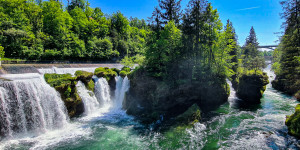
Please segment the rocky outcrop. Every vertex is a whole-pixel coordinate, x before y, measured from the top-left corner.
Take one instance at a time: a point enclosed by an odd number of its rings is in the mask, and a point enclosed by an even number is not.
[[[79,80],[83,82],[88,90],[93,91],[94,91],[95,84],[94,83],[92,79],[93,75],[93,73],[84,71],[77,71],[75,72],[76,80],[79,81]]]
[[[159,119],[163,116],[164,119],[168,119],[176,117],[181,114],[187,111],[192,105],[196,104],[200,107],[202,111],[210,110],[215,108],[227,101],[229,94],[229,88],[225,80],[222,85],[216,82],[198,83],[196,82],[185,84],[180,85],[176,87],[171,87],[167,84],[161,80],[151,77],[147,76],[147,72],[143,69],[138,69],[133,72],[129,75],[130,83],[130,88],[123,103],[124,109],[126,109],[128,114],[135,116],[140,119],[144,123],[151,123]]]
[[[267,85],[269,83],[267,74],[266,73],[262,73],[260,74],[252,74],[242,75],[239,79],[239,81],[237,89],[237,96],[249,104],[259,104]]]
[[[46,81],[49,85],[53,87],[60,93],[62,100],[63,100],[68,111],[68,113],[71,118],[74,117],[81,115],[84,111],[84,106],[82,101],[80,97],[77,92],[76,85],[77,83],[76,78],[78,77],[72,77],[71,74],[45,74],[44,76]]]
[[[287,78],[282,75],[280,76],[281,75],[277,76],[275,80],[273,81],[272,82],[272,87],[277,90],[281,91],[287,94],[292,95],[299,101],[300,101],[300,80],[295,82],[294,80],[290,80],[286,79]]]
[[[294,110],[296,110],[294,114],[290,116],[287,116],[287,118],[285,124],[287,125],[289,134],[290,134],[299,138],[300,138],[300,104],[298,105],[297,105],[296,109]]]

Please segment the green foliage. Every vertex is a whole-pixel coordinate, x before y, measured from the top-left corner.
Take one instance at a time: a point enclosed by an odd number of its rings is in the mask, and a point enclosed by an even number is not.
[[[60,94],[66,106],[70,117],[75,117],[73,116],[78,115],[77,109],[78,107],[82,102],[77,92],[76,86],[77,82],[76,81],[76,77],[72,77],[72,75],[70,74],[45,74],[44,76],[45,80],[48,84],[56,89]]]
[[[101,77],[105,78],[107,81],[108,81],[113,78],[117,76],[117,72],[113,71],[113,70],[106,67],[105,68],[101,67],[99,68],[97,68],[94,73],[96,76],[100,78]]]
[[[296,8],[300,8],[300,2],[290,0],[286,0],[281,2],[284,10],[283,17],[286,21],[282,24],[285,30],[285,34],[282,37],[280,41],[279,47],[275,50],[273,55],[275,63],[272,67],[276,74],[276,79],[272,82],[273,87],[289,94],[297,96],[297,93],[300,89],[300,63],[299,59],[300,53],[300,14],[300,10]]]
[[[285,123],[288,127],[288,129],[289,133],[295,136],[300,137],[300,105],[296,105],[298,106],[295,109],[295,113],[290,116],[287,116],[286,122]]]
[[[0,44],[0,61],[3,59],[5,54],[4,47],[3,48]]]
[[[263,69],[266,65],[265,66],[265,61],[263,57],[255,56],[257,57],[251,58],[246,58],[244,61],[244,62],[243,66],[248,69],[250,70],[254,70],[255,74],[258,71]]]
[[[79,61],[83,60],[102,61],[114,61],[121,60],[127,54],[131,57],[139,54],[141,55],[145,52],[146,40],[149,30],[144,20],[140,20],[135,18],[130,21],[120,12],[115,13],[108,17],[104,15],[100,8],[91,8],[89,3],[84,0],[72,0],[65,10],[61,2],[52,0],[48,1],[39,1],[36,3],[32,1],[22,0],[0,0],[0,43],[4,48],[6,57],[11,58],[19,58],[33,60],[74,60]]]
[[[127,56],[123,58],[120,62],[121,64],[127,67],[133,67],[134,65],[134,63],[131,57],[127,57]]]

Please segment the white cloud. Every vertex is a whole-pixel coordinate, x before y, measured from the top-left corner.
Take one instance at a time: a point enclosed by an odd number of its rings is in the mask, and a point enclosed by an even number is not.
[[[236,11],[242,11],[256,9],[261,7],[259,6],[255,6],[257,7],[253,7],[247,8],[239,9]]]

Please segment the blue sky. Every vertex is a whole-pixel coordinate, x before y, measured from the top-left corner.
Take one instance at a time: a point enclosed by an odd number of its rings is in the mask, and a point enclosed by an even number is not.
[[[219,11],[220,18],[225,26],[227,18],[232,21],[237,33],[239,40],[240,45],[244,45],[247,35],[248,37],[251,26],[254,26],[260,44],[265,45],[278,44],[277,40],[279,35],[274,33],[282,31],[280,27],[281,27],[282,21],[280,15],[279,15],[282,11],[281,5],[279,4],[280,0],[211,0],[213,7]],[[130,16],[135,17],[142,19],[147,19],[147,17],[151,16],[154,7],[158,5],[157,0],[89,0],[91,7],[100,7],[104,13],[111,14],[119,10],[126,16],[129,18]],[[182,0],[182,8],[185,8],[189,0]]]

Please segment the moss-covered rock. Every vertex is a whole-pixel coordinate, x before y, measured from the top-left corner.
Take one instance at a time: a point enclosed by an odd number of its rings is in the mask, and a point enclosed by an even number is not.
[[[256,104],[260,103],[260,99],[261,99],[266,88],[266,86],[269,82],[268,77],[266,73],[258,73],[256,74],[245,74],[240,77],[237,89],[237,96],[241,99],[249,103],[250,104]]]
[[[111,68],[112,71],[115,71],[119,76],[119,74],[121,70],[120,70],[116,68]]]
[[[53,87],[60,93],[62,100],[63,100],[68,111],[68,113],[71,118],[77,116],[81,115],[84,111],[84,106],[81,99],[78,94],[77,91],[76,86],[77,82],[77,77],[72,77],[72,75],[70,74],[45,74],[44,76],[46,81],[49,85]]]
[[[300,138],[300,105],[299,103],[296,107],[296,111],[293,115],[289,116],[288,115],[285,123],[287,125],[289,134],[290,134],[299,138]]]
[[[97,68],[94,73],[99,79],[101,77],[106,78],[107,81],[110,81],[111,79],[116,77],[117,76],[117,72],[113,71],[113,70],[106,67],[105,68],[102,67],[98,68]]]
[[[164,120],[168,120],[184,113],[193,105],[198,105],[202,111],[208,111],[213,109],[217,107],[227,101],[229,94],[228,92],[229,90],[225,80],[221,83],[216,81],[206,82],[198,82],[186,83],[173,87],[169,84],[159,79],[152,77],[148,76],[147,72],[144,68],[140,68],[135,70],[128,76],[130,80],[130,88],[128,92],[125,97],[123,104],[124,109],[126,109],[128,114],[135,116],[141,120],[145,124],[152,123],[160,119],[163,115]]]
[[[196,104],[193,105],[186,111],[175,118],[175,121],[180,123],[183,124],[193,124],[200,121],[201,119],[201,112],[200,107]]]
[[[276,76],[276,78],[273,82],[272,80],[272,87],[275,89],[283,92],[290,95],[295,96],[295,97],[299,102],[300,100],[300,80],[298,80],[295,82],[294,80],[290,80],[286,79],[286,77],[282,75]]]
[[[93,73],[84,71],[77,71],[75,72],[76,80],[78,81],[82,81],[85,85],[88,90],[93,91],[94,91],[94,87],[95,85],[92,79],[93,75]]]
[[[119,74],[122,78],[123,78],[130,74],[131,70],[129,67],[123,67]]]

